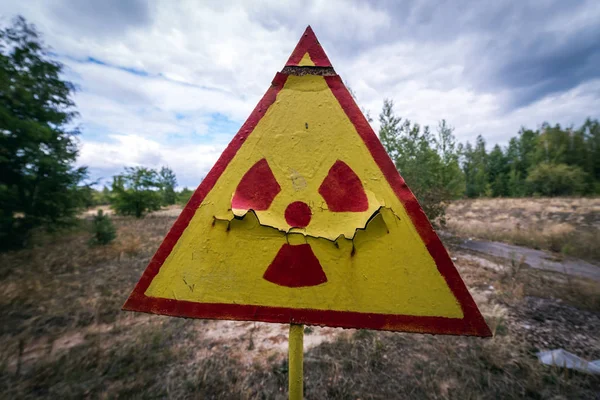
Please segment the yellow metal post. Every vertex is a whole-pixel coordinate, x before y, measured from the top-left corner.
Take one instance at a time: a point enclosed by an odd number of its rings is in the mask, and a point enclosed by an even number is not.
[[[288,378],[289,382],[289,400],[303,400],[303,347],[304,325],[300,324],[290,324],[289,339],[289,358],[288,362],[289,374]]]

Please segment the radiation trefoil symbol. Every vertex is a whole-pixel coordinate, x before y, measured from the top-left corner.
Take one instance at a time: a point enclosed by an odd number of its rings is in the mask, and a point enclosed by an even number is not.
[[[285,243],[281,247],[263,275],[265,280],[278,285],[288,287],[303,287],[320,285],[327,282],[327,277],[319,261],[309,244],[293,244]],[[327,206],[327,212],[338,213],[347,213],[366,212],[369,208],[369,201],[362,184],[355,172],[343,161],[337,160],[329,170],[327,175],[319,187],[318,192]],[[266,159],[263,158],[252,166],[241,179],[232,198],[232,208],[236,215],[243,215],[250,210],[257,212],[269,210],[275,198],[281,191],[281,187],[277,181]],[[311,207],[305,201],[293,201],[286,205],[285,210],[271,210],[272,213],[279,214],[284,218],[274,219],[277,223],[273,227],[286,232],[292,229],[305,229],[310,225],[313,213]]]

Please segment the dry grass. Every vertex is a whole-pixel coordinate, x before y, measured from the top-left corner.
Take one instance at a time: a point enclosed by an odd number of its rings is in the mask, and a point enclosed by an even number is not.
[[[521,199],[481,199],[456,201],[449,205],[447,212],[447,229],[453,233],[465,237],[474,237],[488,240],[505,242],[537,249],[543,249],[592,260],[600,260],[600,198],[525,198]]]
[[[89,246],[88,223],[84,220],[78,228],[52,236],[39,234],[32,249],[0,254],[0,290],[3,295],[0,299],[0,313],[3,323],[0,328],[0,334],[15,333],[24,336],[47,334],[73,327],[80,327],[95,323],[108,323],[114,321],[128,292],[137,280],[152,254],[173,222],[172,218],[160,218],[156,217],[143,220],[117,219],[118,236],[115,242],[107,246]]]
[[[118,240],[108,247],[89,247],[85,226],[55,237],[40,235],[34,248],[0,255],[0,315],[2,322],[0,329],[0,398],[208,398],[287,399],[287,365],[285,361],[285,329],[273,325],[268,337],[260,337],[257,324],[186,320],[121,312],[120,307],[173,221],[173,217],[155,216],[140,220],[117,218]],[[546,367],[537,362],[533,352],[546,346],[561,346],[582,356],[600,359],[600,348],[595,337],[600,325],[598,285],[526,268],[516,261],[496,271],[459,256],[458,267],[496,336],[491,340],[329,329],[337,338],[328,341],[316,340],[321,328],[308,328],[306,334],[305,375],[305,398],[362,399],[415,398],[447,399],[514,398],[595,398],[600,387],[600,378]],[[550,330],[543,330],[551,322],[540,317],[571,318]],[[537,324],[541,327],[524,331],[523,326]],[[579,336],[569,335],[575,325]],[[546,298],[540,304],[533,296]]]

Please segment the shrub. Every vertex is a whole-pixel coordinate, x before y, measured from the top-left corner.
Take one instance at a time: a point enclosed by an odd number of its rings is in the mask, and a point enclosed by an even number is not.
[[[585,190],[586,173],[579,167],[565,164],[559,164],[541,163],[531,169],[526,180],[527,187],[530,194],[548,196],[573,195],[583,194]]]
[[[126,167],[124,173],[113,177],[111,206],[118,215],[133,215],[137,218],[143,217],[146,213],[160,209],[162,201],[161,186],[158,173],[154,170],[141,167]]]
[[[112,242],[116,237],[116,230],[109,216],[104,214],[102,210],[98,210],[97,214],[94,218],[93,225],[93,230],[94,236],[92,239],[92,244],[106,245]]]

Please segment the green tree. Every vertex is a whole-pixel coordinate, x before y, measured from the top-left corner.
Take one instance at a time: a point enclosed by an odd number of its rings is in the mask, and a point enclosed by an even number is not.
[[[94,190],[93,197],[93,205],[97,206],[98,205],[109,205],[111,202],[111,194],[110,189],[106,186],[104,186],[102,190]]]
[[[475,171],[474,178],[474,183],[476,190],[478,196],[491,196],[491,189],[489,183],[488,155],[486,151],[486,143],[482,135],[477,135],[474,151],[474,167]]]
[[[160,209],[162,201],[161,186],[159,174],[154,170],[142,167],[126,167],[124,173],[113,177],[112,191],[113,193],[111,206],[117,214],[124,215],[132,215],[138,218],[142,218],[147,212]]]
[[[491,185],[489,184],[488,155],[485,148],[485,141],[480,134],[476,140],[475,148],[468,141],[462,150],[463,167],[466,183],[466,196],[471,197],[487,196],[491,195]]]
[[[94,235],[91,241],[91,244],[106,245],[112,242],[116,237],[116,230],[109,216],[104,214],[102,210],[98,210],[97,214],[94,218],[93,223],[93,231]]]
[[[440,182],[441,186],[444,187],[452,198],[457,198],[465,194],[465,178],[459,163],[460,153],[453,134],[454,128],[448,125],[445,119],[443,119],[439,122],[437,130],[438,134],[436,144],[436,149],[441,159]]]
[[[177,203],[182,205],[186,205],[190,199],[194,192],[194,191],[186,187],[179,192],[177,192]]]
[[[84,195],[78,186],[87,176],[86,168],[74,166],[78,151],[75,137],[79,133],[72,123],[77,115],[72,97],[74,86],[61,78],[63,65],[51,59],[35,27],[27,23],[23,17],[17,17],[11,26],[0,30],[0,245],[3,249],[25,245],[33,228],[40,226],[52,229],[72,223],[77,209],[81,206]]]
[[[600,122],[597,120],[592,120],[588,118],[584,123],[579,130],[583,138],[585,149],[586,147],[585,158],[582,167],[587,174],[591,193],[600,194]]]
[[[506,184],[507,196],[520,197],[525,196],[525,181],[524,172],[520,169],[519,146],[518,138],[514,137],[509,140],[509,144],[506,150],[505,159],[508,171],[508,176]]]
[[[542,163],[537,166],[532,168],[526,180],[529,194],[548,196],[575,195],[579,195],[583,194],[585,190],[586,174],[580,167],[561,164]]]
[[[536,155],[539,143],[539,132],[522,128],[519,133],[518,144],[519,161],[518,170],[523,178],[527,177],[528,170],[533,166],[537,164]]]
[[[496,144],[488,156],[488,174],[491,191],[491,195],[494,197],[503,197],[509,195],[508,189],[509,183],[509,171],[507,159],[500,146]]]
[[[418,200],[424,211],[431,221],[439,220],[443,225],[444,219],[446,202],[453,197],[450,189],[444,186],[442,178],[443,162],[437,151],[437,142],[427,126],[421,129],[420,125],[411,123],[408,119],[402,120],[394,115],[392,100],[385,100],[379,117],[380,123],[379,137],[398,170]]]
[[[461,157],[461,162],[463,171],[465,178],[465,196],[472,198],[477,196],[476,189],[474,183],[474,152],[471,144],[468,140],[465,145],[460,144],[459,150]]]
[[[158,175],[159,180],[159,184],[161,188],[163,205],[171,205],[176,203],[177,198],[175,188],[177,185],[176,175],[174,173],[170,168],[166,167],[162,167]]]
[[[562,164],[567,164],[568,152],[571,141],[569,131],[561,129],[560,125],[558,124],[553,127],[546,123],[544,123],[541,129],[541,133],[537,135],[537,144],[535,154],[535,164],[543,163]]]

